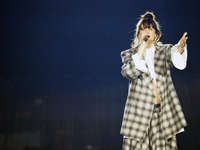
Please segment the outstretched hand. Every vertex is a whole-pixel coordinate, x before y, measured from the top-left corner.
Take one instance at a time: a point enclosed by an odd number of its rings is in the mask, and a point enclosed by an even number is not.
[[[179,46],[182,48],[184,48],[186,44],[186,42],[188,38],[187,36],[186,38],[187,32],[185,32],[179,42]]]
[[[185,45],[186,47],[186,42],[188,38],[187,36],[186,38],[187,32],[185,32],[179,42],[178,51],[181,55],[184,51]]]

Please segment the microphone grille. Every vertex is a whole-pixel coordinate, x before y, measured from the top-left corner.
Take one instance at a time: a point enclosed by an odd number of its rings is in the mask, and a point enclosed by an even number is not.
[[[147,41],[147,38],[145,37],[142,39],[145,41]]]

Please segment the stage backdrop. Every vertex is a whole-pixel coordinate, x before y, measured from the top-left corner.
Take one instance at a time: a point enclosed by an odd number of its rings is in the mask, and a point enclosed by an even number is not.
[[[198,0],[184,0],[180,1],[168,0],[139,1],[131,0],[100,0],[96,1],[92,0],[49,0],[47,1],[23,0],[0,1],[0,25],[1,29],[0,36],[1,40],[0,51],[0,149],[16,149],[20,150],[25,149],[79,150],[79,149],[120,150],[122,146],[122,135],[119,134],[128,88],[128,80],[121,75],[121,68],[122,64],[120,56],[121,51],[128,49],[134,34],[134,29],[141,15],[148,11],[153,11],[157,20],[161,25],[162,35],[160,40],[164,43],[176,44],[182,36],[184,32],[188,32],[188,56],[187,69],[180,71],[172,68],[172,78],[182,105],[183,109],[188,125],[185,129],[185,132],[177,135],[179,150],[186,150],[190,149],[197,150],[200,146],[200,134],[199,130],[200,122],[200,86],[200,66],[199,60],[200,56],[199,43],[200,4]]]

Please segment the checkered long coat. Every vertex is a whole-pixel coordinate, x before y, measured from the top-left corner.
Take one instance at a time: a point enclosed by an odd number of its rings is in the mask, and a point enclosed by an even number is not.
[[[125,77],[129,79],[129,90],[125,107],[122,125],[120,133],[126,136],[134,139],[139,141],[143,140],[147,132],[153,113],[155,98],[154,90],[150,75],[146,73],[142,72],[136,68],[131,56],[138,52],[138,46],[125,51],[124,50],[121,54],[123,64],[121,73]],[[170,68],[174,66],[171,60],[171,55],[170,50],[171,52],[172,45],[166,44],[168,45],[155,45],[154,63],[154,67],[156,76],[156,84],[161,101],[162,130],[165,135],[166,139],[168,139],[179,132],[181,129],[187,125],[180,103],[173,85],[170,72]]]

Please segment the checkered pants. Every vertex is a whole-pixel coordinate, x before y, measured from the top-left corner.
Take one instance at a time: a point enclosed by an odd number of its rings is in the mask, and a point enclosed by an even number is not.
[[[166,141],[166,140],[163,134],[162,133],[160,120],[159,118],[161,117],[159,111],[160,113],[160,108],[155,108],[157,109],[154,109],[153,117],[150,124],[150,129],[149,127],[148,132],[144,140],[144,141],[141,142],[127,137],[124,137],[123,144],[123,150],[178,150],[177,146],[176,137],[177,136],[174,136]]]

